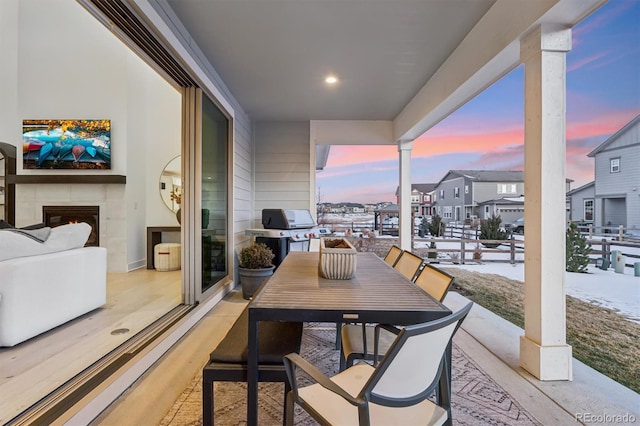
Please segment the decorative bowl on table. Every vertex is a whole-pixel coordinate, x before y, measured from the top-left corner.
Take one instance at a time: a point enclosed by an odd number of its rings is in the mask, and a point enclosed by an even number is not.
[[[324,278],[342,280],[351,279],[355,274],[357,263],[356,249],[349,241],[343,238],[320,238],[320,247],[319,251],[320,255],[319,266],[320,273]]]

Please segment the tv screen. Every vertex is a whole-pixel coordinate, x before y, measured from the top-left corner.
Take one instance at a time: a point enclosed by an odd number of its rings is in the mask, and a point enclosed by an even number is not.
[[[56,120],[43,119],[39,120],[23,120],[23,169],[111,169],[111,160],[110,119],[70,120]]]

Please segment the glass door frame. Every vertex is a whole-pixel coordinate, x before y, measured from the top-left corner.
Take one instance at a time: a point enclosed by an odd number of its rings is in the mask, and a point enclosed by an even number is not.
[[[208,94],[198,87],[185,87],[183,91],[183,112],[182,171],[183,188],[182,229],[182,257],[183,303],[192,305],[205,299],[219,290],[222,286],[229,285],[232,281],[234,266],[233,243],[233,178],[233,117],[217,102],[215,97]],[[227,178],[226,182],[227,200],[226,212],[227,216],[225,243],[225,256],[228,274],[215,284],[203,292],[202,287],[202,207],[202,106],[203,96],[207,96],[227,119]]]

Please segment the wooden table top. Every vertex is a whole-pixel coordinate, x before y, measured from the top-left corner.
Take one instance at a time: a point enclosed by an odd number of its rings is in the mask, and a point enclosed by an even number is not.
[[[294,311],[301,315],[300,321],[311,320],[303,315],[310,312],[315,315],[313,320],[377,320],[383,312],[385,319],[397,324],[421,322],[450,314],[450,310],[441,304],[373,253],[358,253],[355,277],[348,280],[330,280],[322,277],[318,270],[319,252],[290,252],[276,271],[249,306],[256,311],[276,310],[281,312],[281,319],[289,320],[282,311]],[[257,319],[267,319],[262,314],[258,314]]]

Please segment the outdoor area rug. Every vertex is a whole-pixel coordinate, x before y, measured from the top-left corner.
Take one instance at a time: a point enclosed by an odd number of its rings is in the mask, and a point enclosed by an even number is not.
[[[453,349],[452,386],[452,412],[454,425],[503,425],[507,426],[524,425],[541,425],[506,392],[486,374],[454,343]],[[302,342],[301,355],[329,375],[337,373],[339,362],[339,351],[335,349],[335,324],[321,323],[311,323],[305,325]],[[246,383],[219,382],[214,385],[215,407],[214,423],[219,426],[246,425]],[[196,375],[163,419],[160,426],[172,426],[202,425],[202,373]],[[259,424],[270,426],[282,425],[284,387],[282,383],[259,383]],[[318,424],[296,405],[295,424],[301,426]]]

